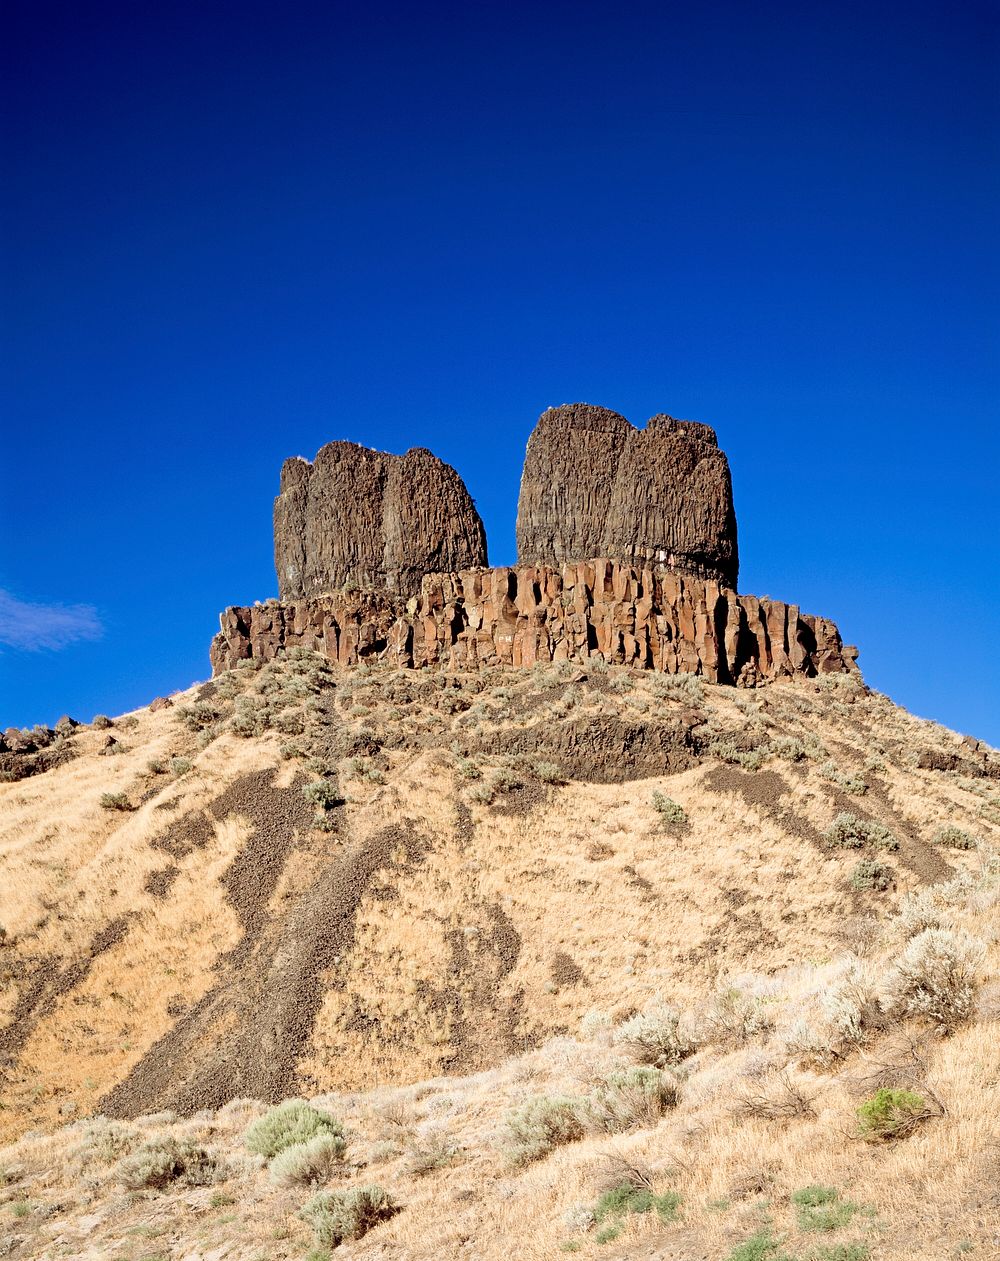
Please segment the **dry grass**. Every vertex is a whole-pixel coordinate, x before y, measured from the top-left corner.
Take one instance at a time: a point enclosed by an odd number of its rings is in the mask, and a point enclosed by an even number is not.
[[[328,974],[299,1072],[314,1101],[344,1121],[349,1149],[330,1189],[380,1182],[403,1209],[351,1246],[351,1256],[551,1258],[568,1241],[595,1257],[725,1257],[770,1217],[790,1256],[809,1257],[818,1240],[800,1231],[790,1196],[807,1185],[829,1187],[865,1209],[825,1243],[864,1242],[873,1260],[928,1261],[972,1244],[985,1256],[1000,1233],[997,1191],[1000,1052],[995,999],[948,1037],[931,1036],[919,1019],[869,1023],[848,1038],[829,996],[851,999],[862,963],[875,988],[911,933],[897,909],[916,892],[949,931],[969,932],[986,946],[977,974],[987,998],[997,975],[995,848],[1000,826],[983,813],[993,784],[916,768],[917,750],[960,751],[958,738],[851,687],[772,686],[751,697],[705,686],[702,710],[718,732],[756,723],[770,740],[815,750],[794,761],[777,752],[752,773],[707,759],[683,772],[616,785],[548,782],[526,810],[475,801],[450,744],[478,722],[504,728],[572,712],[619,714],[679,705],[640,674],[627,691],[562,690],[528,674],[483,679],[467,710],[442,705],[433,681],[379,671],[337,677],[338,731],[384,737],[375,780],[341,770],[350,798],[339,834],[297,839],[267,907],[270,932],[287,932],[303,893],[331,856],[400,825],[419,837],[418,855],[392,854],[359,898],[350,945]],[[248,831],[239,815],[213,822],[207,845],[173,861],[153,844],[176,818],[207,807],[237,776],[271,767],[288,787],[301,767],[278,752],[285,735],[220,735],[205,747],[168,711],[138,712],[123,755],[100,757],[104,732],[82,731],[78,758],[37,778],[0,786],[0,920],[10,935],[0,950],[0,1029],[13,1015],[41,959],[63,971],[86,959],[85,973],[38,1014],[4,1084],[0,1126],[0,1223],[25,1258],[52,1254],[58,1236],[67,1255],[126,1255],[128,1243],[170,1258],[229,1245],[228,1257],[301,1257],[310,1248],[301,1188],[277,1186],[242,1146],[246,1125],[265,1108],[252,1102],[194,1118],[140,1120],[141,1136],[190,1139],[220,1157],[227,1181],[123,1198],[108,1166],[78,1157],[84,1116],[208,987],[240,932],[223,880]],[[628,1061],[611,1030],[630,1016],[663,1003],[677,1009],[695,1032],[696,1053],[681,1064],[677,1103],[652,1125],[568,1143],[520,1171],[504,1153],[504,1117],[536,1095],[586,1098]],[[897,834],[896,887],[885,893],[851,891],[849,874],[859,855],[826,849],[818,838],[839,811],[852,808]],[[682,1196],[677,1223],[632,1213],[609,1244],[581,1226],[607,1183],[607,1164],[643,1170],[651,1193]],[[936,1101],[934,1113],[901,1143],[859,1142],[855,1109],[871,1084],[892,1078]],[[946,851],[931,841],[942,826],[962,827],[982,840],[976,851]],[[868,788],[847,803],[820,769],[829,760]],[[686,828],[665,831],[651,800],[660,791],[684,809]],[[147,878],[171,860],[178,869],[164,897],[146,891]],[[126,792],[139,809],[124,814],[100,808],[101,793]],[[145,770],[179,755],[194,769],[178,779]],[[126,915],[120,936],[89,959],[90,943]],[[919,1072],[904,1054],[918,1044]],[[489,775],[502,761],[479,758]]]

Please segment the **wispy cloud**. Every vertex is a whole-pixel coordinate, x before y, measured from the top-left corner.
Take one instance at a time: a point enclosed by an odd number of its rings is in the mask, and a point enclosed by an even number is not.
[[[10,592],[0,588],[0,645],[29,651],[46,650],[57,651],[79,641],[91,641],[102,637],[103,628],[95,608],[83,604],[71,605],[33,603],[19,600]]]

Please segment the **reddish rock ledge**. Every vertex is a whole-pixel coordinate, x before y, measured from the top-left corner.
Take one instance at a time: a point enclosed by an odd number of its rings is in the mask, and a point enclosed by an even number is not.
[[[800,613],[798,606],[736,593],[712,581],[681,576],[663,567],[645,567],[599,558],[576,563],[476,569],[424,576],[419,595],[406,599],[384,590],[358,590],[225,610],[210,652],[213,674],[220,674],[246,659],[272,660],[281,650],[303,645],[347,667],[367,659],[402,667],[471,671],[494,666],[527,667],[543,662],[597,658],[613,664],[671,673],[691,672],[713,682],[752,687],[773,679],[857,671],[857,649],[844,645],[833,621]]]

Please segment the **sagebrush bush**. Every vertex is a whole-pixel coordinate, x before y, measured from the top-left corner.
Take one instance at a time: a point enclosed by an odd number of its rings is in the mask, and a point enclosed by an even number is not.
[[[899,1015],[924,1017],[942,1029],[950,1030],[967,1020],[974,1010],[976,987],[976,970],[984,955],[984,945],[966,933],[928,927],[910,940],[896,961],[887,983],[887,1008]]]
[[[839,848],[860,849],[868,845],[890,851],[898,850],[899,842],[888,829],[878,822],[861,819],[849,812],[840,812],[822,835],[828,846]]]
[[[927,1104],[922,1096],[911,1090],[888,1088],[881,1088],[859,1106],[857,1114],[861,1136],[870,1141],[887,1140],[904,1137],[912,1131],[918,1123],[929,1115]]]
[[[167,765],[162,759],[150,759],[147,763],[147,769],[150,774],[157,775],[165,774],[167,770]]]
[[[652,805],[665,823],[678,824],[686,822],[687,818],[684,808],[660,791],[654,791],[652,798]]]
[[[94,717],[92,724],[93,727],[99,729],[105,729],[112,726],[112,721],[107,715],[99,714]]]
[[[770,744],[766,742],[754,749],[742,749],[732,737],[721,736],[709,741],[708,752],[722,761],[739,766],[748,771],[760,770],[771,750]]]
[[[665,1007],[656,1007],[632,1017],[624,1022],[614,1031],[613,1042],[624,1049],[636,1063],[660,1068],[678,1063],[692,1054],[696,1048],[692,1038],[682,1029],[679,1014]]]
[[[551,1097],[541,1096],[532,1099],[509,1113],[507,1119],[508,1141],[508,1153],[511,1163],[521,1165],[540,1159],[559,1146],[582,1139],[586,1133],[581,1114],[580,1100],[559,1096]]]
[[[889,889],[893,883],[894,873],[892,867],[874,858],[867,858],[861,860],[853,870],[850,879],[850,886],[857,891],[876,891],[883,892]]]
[[[732,1042],[743,1044],[759,1037],[773,1028],[773,1021],[755,997],[736,986],[722,981],[715,988],[708,1011],[703,1018],[703,1028],[706,1036],[716,1042]]]
[[[620,1133],[637,1127],[650,1128],[655,1126],[666,1111],[676,1105],[678,1095],[677,1082],[673,1077],[657,1069],[644,1066],[637,1066],[623,1072],[614,1073],[586,1099],[583,1114],[589,1127],[605,1133]]]
[[[190,1139],[163,1136],[151,1139],[120,1161],[117,1167],[117,1178],[126,1189],[161,1189],[177,1181],[192,1186],[209,1185],[221,1179],[222,1170],[216,1157],[206,1149]]]
[[[934,843],[958,850],[972,850],[977,848],[979,844],[976,838],[966,831],[954,825],[949,825],[938,829],[932,839]]]
[[[212,725],[221,716],[218,708],[206,701],[196,701],[189,705],[177,707],[176,716],[190,731],[199,731]]]
[[[347,1240],[358,1240],[378,1224],[394,1215],[398,1207],[388,1192],[378,1185],[369,1185],[336,1192],[320,1191],[301,1208],[300,1216],[313,1228],[316,1244],[326,1247],[334,1247]]]
[[[791,762],[797,762],[803,760],[807,754],[806,748],[802,741],[793,737],[779,736],[772,739],[771,744],[771,753]]]
[[[341,1134],[329,1133],[319,1133],[314,1138],[287,1146],[269,1161],[269,1174],[272,1181],[281,1186],[306,1185],[326,1181],[343,1159],[347,1143]]]
[[[113,793],[107,792],[101,795],[100,800],[100,806],[106,810],[130,811],[134,808],[126,792],[121,792]]]
[[[535,762],[534,769],[535,774],[541,782],[549,784],[561,784],[565,782],[565,778],[560,767],[555,763],[545,761]]]
[[[85,1125],[79,1144],[71,1152],[73,1157],[87,1163],[94,1161],[104,1165],[110,1165],[133,1152],[142,1140],[142,1132],[127,1123],[100,1117],[96,1117]]]
[[[654,695],[673,700],[686,702],[693,705],[701,705],[704,700],[704,690],[701,679],[691,673],[682,673],[671,675],[657,673],[649,676],[649,686]]]
[[[340,798],[335,784],[327,780],[318,780],[303,786],[302,791],[304,798],[319,809],[326,810],[338,804]]]
[[[819,774],[840,787],[845,791],[853,795],[865,795],[869,787],[863,777],[857,774],[843,774],[832,760],[828,760],[819,767]]]
[[[343,1138],[343,1127],[333,1116],[314,1107],[304,1100],[285,1100],[252,1123],[245,1132],[244,1142],[247,1149],[270,1160],[284,1150],[296,1144],[302,1144],[322,1134]]]
[[[187,758],[178,756],[170,758],[170,768],[175,777],[180,777],[191,771],[193,767],[193,763]]]

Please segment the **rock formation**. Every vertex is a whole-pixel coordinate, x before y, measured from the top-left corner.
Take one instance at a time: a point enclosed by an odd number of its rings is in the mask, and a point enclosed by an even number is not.
[[[320,449],[313,463],[297,457],[285,461],[274,509],[275,562],[281,599],[293,600],[338,591],[347,584],[382,588],[409,596],[418,592],[425,573],[463,569],[488,563],[483,523],[466,488],[456,471],[423,448],[413,448],[400,457],[346,442],[333,442]]]
[[[418,596],[406,601],[387,592],[342,592],[309,600],[227,609],[211,650],[212,669],[218,674],[249,658],[271,659],[283,649],[302,645],[346,666],[363,660],[384,661],[397,667],[475,670],[499,665],[530,666],[538,662],[591,659],[669,673],[694,672],[713,682],[752,686],[777,678],[855,671],[856,649],[844,646],[833,622],[801,614],[795,605],[738,595],[715,582],[680,576],[663,567],[640,567],[611,559],[585,563],[472,570],[425,576]]]
[[[677,573],[706,578],[735,589],[738,575],[737,531],[728,463],[710,426],[657,414],[640,431],[614,411],[585,404],[569,404],[544,411],[528,441],[517,518],[518,563],[558,563],[603,557],[660,564]]]

